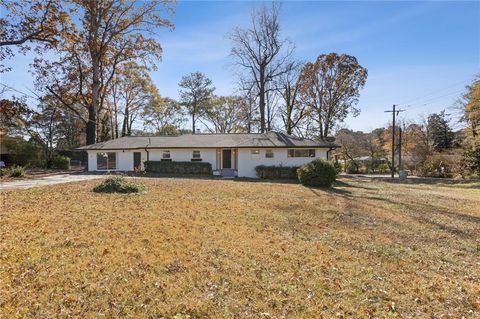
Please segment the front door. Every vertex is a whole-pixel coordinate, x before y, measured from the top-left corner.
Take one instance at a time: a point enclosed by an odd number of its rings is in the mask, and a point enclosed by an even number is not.
[[[231,169],[232,167],[232,161],[231,157],[232,151],[229,149],[226,149],[222,150],[222,168],[225,169]]]
[[[141,152],[134,152],[133,155],[134,169],[140,169],[141,167]]]

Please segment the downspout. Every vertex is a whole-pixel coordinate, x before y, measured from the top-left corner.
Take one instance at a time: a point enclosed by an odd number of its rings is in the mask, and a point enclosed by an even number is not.
[[[149,136],[148,143],[145,147],[145,150],[147,154],[147,163],[149,160],[149,155],[148,146],[150,145],[151,141],[150,137]]]
[[[328,161],[330,156],[329,155],[331,151],[337,149],[334,147],[330,147],[326,154],[327,156],[327,161]]]

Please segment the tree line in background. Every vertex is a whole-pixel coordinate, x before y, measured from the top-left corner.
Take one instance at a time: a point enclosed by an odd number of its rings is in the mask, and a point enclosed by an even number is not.
[[[407,170],[416,175],[431,177],[480,176],[480,140],[478,132],[480,121],[480,77],[467,87],[466,92],[459,100],[456,107],[463,115],[460,120],[464,125],[464,129],[453,131],[452,122],[445,110],[438,113],[433,113],[418,121],[402,120],[396,128],[396,134],[394,152],[396,167],[392,168],[392,126],[378,128],[370,132],[353,131],[348,129],[339,129],[336,134],[336,143],[342,146],[335,152],[335,160],[337,167],[349,173],[386,173],[392,170]]]
[[[179,100],[162,96],[150,77],[162,55],[162,48],[154,34],[161,28],[173,30],[174,26],[165,16],[174,13],[174,7],[170,1],[156,0],[141,2],[117,0],[87,0],[63,1],[22,0],[15,2],[1,2],[6,14],[0,21],[0,27],[5,31],[0,34],[0,57],[4,60],[33,49],[36,57],[31,70],[35,77],[35,105],[24,96],[0,100],[3,136],[28,136],[28,142],[20,143],[17,138],[11,147],[35,147],[48,164],[58,151],[125,136],[146,134],[175,135],[200,131],[214,133],[265,132],[273,129],[300,136],[323,139],[335,134],[342,147],[336,156],[352,171],[368,170],[375,171],[389,166],[389,127],[375,130],[369,133],[355,132],[338,128],[348,115],[359,115],[357,105],[360,92],[365,85],[368,73],[352,55],[334,53],[320,54],[314,62],[296,61],[293,56],[295,45],[282,35],[279,17],[280,8],[278,2],[252,10],[250,27],[236,28],[229,34],[232,44],[231,55],[233,68],[238,84],[232,95],[222,96],[216,94],[214,83],[202,72],[193,72],[182,77],[179,83]],[[452,134],[446,113],[433,114],[423,121],[401,124],[402,144],[394,148],[404,154],[404,165],[413,165],[414,170],[425,169],[437,154],[456,147],[464,149],[465,166],[475,170],[478,166],[473,159],[478,159],[478,78],[467,91],[461,102],[467,129]],[[371,161],[369,168],[362,168],[360,157],[368,157]],[[0,72],[9,72],[11,67],[1,64]],[[4,86],[3,91],[12,89]]]
[[[24,110],[42,112],[44,102],[48,101],[49,108],[57,108],[74,117],[84,136],[77,142],[88,144],[134,134],[177,134],[190,131],[195,134],[199,128],[203,131],[221,133],[250,132],[264,132],[275,129],[289,133],[323,138],[331,134],[336,123],[343,121],[349,112],[358,112],[355,108],[360,90],[365,84],[367,72],[354,57],[344,54],[321,54],[313,63],[303,63],[292,58],[294,46],[290,41],[282,37],[279,19],[279,3],[260,7],[252,12],[251,26],[245,29],[235,28],[230,35],[232,43],[231,57],[238,83],[235,93],[229,96],[217,96],[211,79],[199,71],[183,76],[179,84],[179,101],[161,95],[148,74],[161,58],[162,47],[153,34],[161,28],[173,29],[172,23],[161,16],[173,10],[170,2],[158,0],[143,2],[112,0],[84,1],[23,1],[2,3],[7,13],[0,23],[5,32],[0,36],[3,59],[34,48],[37,55],[32,66],[39,105],[26,105],[26,100],[16,100],[15,105],[23,104],[16,114],[20,117],[28,117]],[[2,66],[2,72],[9,72],[9,66]]]

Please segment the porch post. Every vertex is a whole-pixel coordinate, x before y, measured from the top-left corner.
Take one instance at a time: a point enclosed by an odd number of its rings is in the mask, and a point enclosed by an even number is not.
[[[220,148],[217,148],[216,151],[216,170],[220,170],[221,168],[222,152]]]

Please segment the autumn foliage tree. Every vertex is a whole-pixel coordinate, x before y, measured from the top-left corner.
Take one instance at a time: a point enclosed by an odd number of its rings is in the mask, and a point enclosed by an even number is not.
[[[477,76],[471,85],[467,86],[466,93],[461,97],[460,104],[463,110],[463,121],[467,123],[467,132],[473,139],[478,140],[480,136],[480,76]]]
[[[463,144],[464,154],[463,166],[467,174],[475,174],[480,175],[480,76],[477,76],[474,80],[471,85],[468,86],[460,101],[460,105],[464,115],[462,119],[467,126],[465,132],[466,137]]]
[[[165,19],[160,15],[166,10],[173,10],[168,1],[154,0],[141,2],[118,0],[77,0],[72,2],[72,6],[80,17],[67,32],[62,33],[56,48],[59,59],[55,61],[37,61],[36,65],[38,73],[39,85],[47,88],[48,92],[57,98],[66,107],[79,117],[86,124],[86,144],[94,144],[97,140],[97,131],[100,121],[99,114],[106,109],[106,100],[118,69],[122,64],[134,61],[147,67],[155,67],[155,63],[161,58],[162,49],[154,35],[159,28],[173,28],[171,22]]]
[[[42,150],[44,158],[48,167],[50,166],[53,158],[58,147],[58,145],[65,142],[64,122],[65,118],[62,108],[55,99],[50,96],[46,96],[39,99],[39,106],[35,109],[27,106],[24,100],[0,100],[1,129],[11,133],[14,132],[16,135],[28,137],[30,141],[34,143]]]
[[[55,47],[65,29],[70,24],[71,19],[62,2],[53,0],[20,0],[14,1],[2,0],[0,3],[1,16],[0,21],[0,60],[2,61],[14,55],[15,49],[19,52],[24,53],[28,51],[34,47],[38,55],[46,50]],[[0,64],[0,72],[10,71],[10,68]]]
[[[13,99],[0,99],[0,137],[7,135],[13,135],[19,133],[19,128],[23,126],[25,122],[24,119],[29,116],[32,111],[26,104],[23,99],[11,98]]]
[[[320,138],[324,138],[330,135],[335,125],[344,121],[349,114],[358,115],[359,110],[356,106],[358,102],[360,91],[365,84],[368,74],[367,69],[361,66],[355,57],[345,54],[328,53],[320,55],[315,62],[306,64],[303,69],[299,81],[301,97],[308,107],[311,119],[316,123],[312,133]]]

